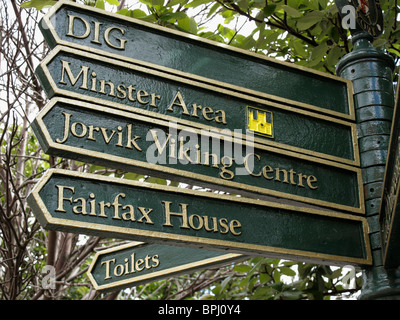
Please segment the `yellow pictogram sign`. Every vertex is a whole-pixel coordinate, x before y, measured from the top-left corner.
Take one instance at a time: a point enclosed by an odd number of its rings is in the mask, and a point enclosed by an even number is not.
[[[273,117],[272,112],[255,108],[247,105],[247,128],[255,133],[271,138],[273,138]]]

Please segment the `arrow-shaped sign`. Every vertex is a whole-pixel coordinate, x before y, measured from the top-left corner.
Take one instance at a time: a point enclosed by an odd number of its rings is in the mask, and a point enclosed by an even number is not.
[[[147,242],[152,242],[216,250],[226,250],[231,253],[258,254],[295,260],[334,264],[371,264],[371,253],[369,245],[367,221],[362,217],[287,205],[232,196],[159,185],[149,184],[129,180],[62,170],[48,170],[29,196],[28,201],[43,228],[56,230]]]
[[[112,60],[120,59],[136,64],[146,66],[191,79],[248,94],[265,99],[293,105],[306,109],[346,119],[354,119],[353,93],[351,81],[290,63],[281,61],[195,36],[117,14],[67,1],[58,1],[43,18],[40,26],[45,39],[52,48],[59,44],[72,47],[110,57]]]
[[[180,247],[161,244],[152,244],[140,242],[134,242],[97,252],[88,270],[87,274],[95,290],[104,292],[123,289],[181,274],[193,272],[197,270],[220,266],[236,261],[241,261],[247,257],[239,254],[232,254],[215,251],[185,247]]]
[[[193,184],[199,186],[212,187],[254,197],[260,194],[288,199],[355,213],[364,213],[363,193],[360,169],[350,166],[257,144],[245,140],[235,139],[221,134],[217,131],[199,130],[165,121],[71,99],[58,98],[52,100],[38,115],[32,125],[40,143],[46,153],[115,168]]]
[[[255,135],[255,142],[352,165],[359,165],[359,155],[355,125],[345,121],[242,94],[233,91],[178,77],[165,73],[65,47],[56,47],[41,63],[36,71],[49,98],[61,95],[141,114],[159,119],[159,118],[206,130],[217,128],[221,130],[226,129],[233,134],[244,136],[249,132]]]

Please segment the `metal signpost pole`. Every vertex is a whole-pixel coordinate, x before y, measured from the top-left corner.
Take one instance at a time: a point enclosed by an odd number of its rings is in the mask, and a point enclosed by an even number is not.
[[[357,25],[355,29],[350,28],[354,49],[340,61],[337,67],[337,74],[353,82],[360,155],[365,197],[366,216],[368,221],[371,246],[373,251],[373,265],[363,269],[363,284],[360,299],[400,299],[400,285],[395,283],[400,280],[393,269],[386,269],[383,264],[382,257],[382,247],[380,237],[379,213],[388,147],[390,139],[391,125],[394,103],[394,94],[392,78],[395,63],[391,57],[377,50],[372,46],[373,36],[379,35],[383,30],[379,17],[380,5],[374,2],[375,8],[369,8],[368,22],[375,15],[375,23],[365,23],[365,11],[357,7],[357,0],[354,5],[357,11]],[[340,1],[336,1],[339,9],[343,13]]]

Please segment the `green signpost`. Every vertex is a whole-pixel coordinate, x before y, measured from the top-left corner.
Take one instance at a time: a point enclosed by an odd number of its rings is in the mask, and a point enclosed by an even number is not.
[[[364,213],[360,170],[354,167],[295,153],[231,138],[211,131],[199,130],[175,124],[159,119],[155,119],[76,100],[58,98],[52,100],[39,114],[32,125],[41,145],[46,153],[139,173],[186,182],[208,187],[212,186],[224,190],[255,197],[260,194],[284,198],[355,213]]]
[[[355,125],[345,121],[273,102],[192,80],[182,78],[151,69],[65,47],[58,47],[45,58],[37,69],[37,73],[49,97],[61,95],[128,111],[147,116],[175,122],[201,129],[212,130],[218,129],[222,132],[244,139],[248,133],[254,134],[254,142],[352,165],[359,165],[359,156]]]
[[[226,251],[231,253],[258,254],[297,260],[344,265],[345,264],[371,264],[371,258],[368,240],[368,231],[365,218],[356,216],[293,206],[239,197],[138,182],[129,180],[62,170],[48,170],[29,196],[28,201],[42,226],[47,229],[142,241]]]
[[[49,154],[114,168],[231,192],[238,196],[197,191],[91,174],[52,169],[47,171],[27,199],[42,227],[52,230],[87,234],[146,242],[97,254],[88,274],[97,290],[114,290],[177,273],[242,258],[246,255],[261,255],[323,264],[368,266],[373,263],[365,204],[363,179],[370,179],[359,167],[369,165],[367,156],[360,159],[357,134],[365,131],[363,126],[356,128],[351,81],[209,41],[126,17],[61,0],[42,19],[41,29],[52,50],[36,70],[50,101],[31,124],[44,151]]]
[[[248,94],[261,98],[288,104],[341,118],[354,120],[355,115],[352,97],[352,86],[350,81],[310,69],[298,66],[211,41],[185,33],[176,31],[120,15],[66,1],[58,1],[42,20],[41,28],[45,38],[52,48],[59,44],[76,48],[88,52],[92,52],[115,59],[124,60],[132,64],[144,66],[191,79]]]
[[[243,260],[247,257],[240,254],[227,253],[202,249],[198,249],[187,247],[181,247],[152,243],[135,242],[128,244],[122,245],[109,249],[97,252],[88,270],[87,274],[95,290],[105,292],[124,289],[130,287],[139,285],[146,282],[154,281],[178,275],[184,273],[189,273],[201,269],[213,268],[235,262]]]

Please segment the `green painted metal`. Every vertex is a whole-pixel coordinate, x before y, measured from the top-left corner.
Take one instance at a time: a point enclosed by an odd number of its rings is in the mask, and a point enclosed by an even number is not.
[[[76,4],[70,1],[58,1],[43,19],[40,27],[47,42],[52,48],[59,44],[101,54],[116,59],[121,59],[129,62],[163,70],[169,73],[196,79],[203,82],[238,91],[269,99],[294,105],[347,119],[354,119],[354,107],[351,98],[352,90],[351,83],[346,80],[292,64],[269,58],[188,34],[165,28],[138,20],[86,6]]]
[[[43,227],[47,229],[148,242],[191,247],[214,250],[228,250],[232,253],[249,254],[259,254],[274,257],[328,264],[369,264],[371,257],[366,224],[366,219],[362,217],[281,204],[207,192],[143,183],[135,181],[62,170],[48,170],[29,196],[28,201],[36,216]]]
[[[37,69],[37,73],[48,96],[63,95],[86,101],[99,103],[124,110],[180,123],[198,128],[227,130],[232,134],[238,134],[244,136],[249,133],[255,134],[255,142],[282,148],[352,165],[359,165],[358,149],[355,125],[345,121],[290,107],[201,83],[169,75],[161,72],[136,66],[60,46],[46,58]],[[271,125],[270,134],[263,134],[262,130],[256,131],[248,129],[250,123],[261,124],[261,129]],[[261,116],[267,117],[264,121]]]
[[[341,164],[257,144],[245,140],[235,139],[210,131],[195,129],[102,106],[64,98],[57,98],[52,100],[37,116],[32,126],[44,151],[49,154],[150,175],[219,189],[254,197],[266,195],[288,199],[355,213],[363,213],[363,194],[361,186],[361,171],[357,168]]]
[[[337,66],[338,74],[352,81],[356,89],[354,97],[357,117],[361,164],[363,174],[366,205],[366,216],[369,226],[373,260],[373,266],[363,268],[363,286],[360,299],[400,299],[399,278],[394,269],[385,267],[383,262],[384,246],[380,241],[381,233],[386,231],[379,222],[379,209],[386,206],[386,201],[382,201],[383,183],[385,175],[385,168],[390,137],[394,102],[394,93],[392,81],[392,73],[394,69],[394,63],[391,57],[373,48],[371,44],[373,39],[370,35],[361,32],[357,36],[353,37],[354,51],[343,58]],[[388,170],[393,167],[389,165]]]
[[[382,200],[380,206],[380,214],[379,218],[381,227],[380,231],[383,256],[383,263],[386,268],[396,268],[400,266],[400,237],[399,204],[398,200],[399,194],[399,181],[400,165],[399,161],[400,157],[399,143],[400,129],[399,125],[400,119],[400,101],[399,97],[400,87],[398,84],[397,89],[397,101],[395,106],[395,110],[393,118],[393,124],[390,136],[391,137],[389,147],[382,196]]]
[[[105,292],[117,290],[122,290],[134,286],[186,273],[190,273],[200,269],[220,267],[229,263],[245,260],[246,256],[239,254],[232,254],[209,250],[186,247],[180,247],[162,244],[135,242],[108,249],[97,252],[88,270],[87,274],[93,286],[96,291]]]

